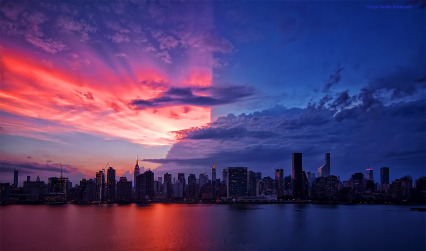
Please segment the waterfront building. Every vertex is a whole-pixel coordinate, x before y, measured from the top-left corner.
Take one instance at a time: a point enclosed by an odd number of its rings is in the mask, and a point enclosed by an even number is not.
[[[366,171],[366,180],[374,182],[373,173],[373,168],[367,168]]]
[[[109,168],[107,171],[107,200],[108,202],[112,202],[115,200],[116,192],[116,182],[115,177],[116,173],[115,169],[112,168],[114,167],[109,167]]]
[[[416,202],[425,203],[426,201],[426,176],[423,176],[418,179],[415,180],[414,191],[414,196],[413,194],[414,199]]]
[[[329,175],[331,176],[324,177],[320,177],[315,180],[312,185],[313,196],[312,196],[315,200],[322,201],[328,201],[339,200],[338,196],[339,186],[341,184],[338,177],[333,175]]]
[[[381,167],[380,170],[380,174],[381,182],[382,186],[384,184],[389,184],[389,168],[387,167]]]
[[[31,181],[28,177],[30,176],[27,176],[27,181],[24,181],[23,186],[22,193],[19,197],[20,202],[21,201],[39,203],[37,202],[42,202],[43,198],[43,196],[47,194],[48,192],[48,188],[44,181],[40,181],[39,176],[37,176],[37,180],[35,181]]]
[[[95,197],[96,195],[96,200],[102,202],[103,200],[104,202],[106,197],[105,175],[104,173],[101,169],[100,171],[96,173],[96,192]]]
[[[228,198],[231,198],[244,197],[248,196],[248,174],[247,167],[228,167],[227,173],[228,173],[227,195]]]
[[[18,188],[18,170],[15,169],[14,172],[14,180],[13,184],[14,188]]]
[[[311,172],[307,172],[306,174],[307,176],[309,188],[311,188],[314,181],[315,181],[316,177],[315,178],[315,173]]]
[[[326,177],[330,175],[330,153],[326,153],[325,156],[325,163],[319,168],[318,169],[318,177]]]
[[[164,188],[163,186],[165,196],[167,201],[173,197],[172,176],[172,175],[168,173],[165,173],[163,177],[164,177]]]
[[[216,182],[216,169],[215,164],[213,161],[212,172],[212,185],[215,186]]]
[[[154,197],[154,174],[150,169],[137,177],[136,178],[136,185],[137,183],[136,192],[136,201],[139,201],[144,202],[152,200]]]
[[[187,193],[186,196],[187,200],[194,201],[197,199],[198,195],[197,189],[196,178],[195,174],[189,174],[188,179]]]
[[[252,171],[249,171],[248,180],[248,196],[256,196],[256,190],[257,184],[256,173]]]
[[[228,180],[227,182],[228,176],[228,169],[222,169],[222,182],[225,182],[223,183],[228,184]]]
[[[138,156],[137,154],[136,163],[134,169],[133,185],[134,189],[136,188],[136,177],[140,175],[140,169],[138,163]]]
[[[209,181],[208,176],[206,173],[202,173],[204,174],[199,174],[199,182],[200,190],[204,185],[208,184]]]
[[[292,156],[292,166],[293,188],[293,198],[296,199],[307,199],[308,195],[308,183],[306,175],[302,168],[302,153],[293,153]]]
[[[127,181],[127,178],[125,177],[120,177],[118,182],[117,183],[117,202],[122,203],[127,203],[131,201],[132,187],[132,183],[131,181]]]
[[[65,178],[61,176],[62,177],[56,178],[58,177],[52,177],[48,178],[48,191],[49,195],[46,200],[53,203],[58,202],[62,203],[66,201],[67,189],[68,178]]]
[[[9,203],[10,199],[10,183],[0,183],[0,202],[1,204],[5,204]]]
[[[284,195],[284,173],[283,169],[276,169],[275,172],[275,188],[277,196],[279,197]]]

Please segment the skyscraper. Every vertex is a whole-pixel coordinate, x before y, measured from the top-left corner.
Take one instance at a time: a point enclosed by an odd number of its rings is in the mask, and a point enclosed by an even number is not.
[[[199,174],[199,180],[200,190],[204,185],[208,184],[209,178],[208,180],[208,175],[205,173],[201,174]]]
[[[154,173],[150,170],[144,172],[145,178],[145,199],[150,200],[152,200],[154,197]]]
[[[132,182],[131,181],[127,181],[127,178],[125,177],[120,177],[119,182],[117,182],[117,201],[120,203],[127,203],[131,201]]]
[[[248,172],[247,167],[228,167],[227,192],[227,197],[230,198],[244,197],[248,196]]]
[[[181,184],[182,188],[182,195],[183,193],[182,197],[186,196],[185,195],[186,186],[185,175],[184,173],[178,173],[178,182]]]
[[[222,179],[225,184],[229,183],[227,182],[228,176],[228,169],[222,169]]]
[[[141,201],[145,202],[153,199],[154,195],[154,174],[152,171],[148,170],[136,178],[136,186],[137,184],[136,190],[136,194],[135,198],[137,201]]]
[[[105,197],[105,176],[103,171],[101,169],[100,171],[96,173],[96,200],[100,201],[104,201]]]
[[[389,184],[389,168],[387,167],[382,167],[381,166],[380,171],[381,184]]]
[[[188,186],[186,198],[189,200],[196,200],[197,198],[197,191],[196,178],[195,174],[189,174],[188,179]]]
[[[252,171],[249,171],[248,178],[248,196],[256,196],[257,182],[256,173]]]
[[[292,156],[292,164],[293,186],[293,197],[296,199],[305,199],[307,196],[307,186],[308,184],[307,180],[306,175],[302,168],[302,153],[293,153]]]
[[[113,202],[115,199],[116,193],[115,189],[116,183],[115,176],[116,172],[114,168],[113,170],[113,167],[109,167],[109,168],[107,171],[107,201],[109,202]]]
[[[318,169],[318,177],[326,177],[330,176],[330,153],[326,153],[325,156],[325,163],[319,168]]]
[[[216,182],[216,169],[215,164],[213,161],[212,172],[212,185],[214,186]]]
[[[284,173],[283,169],[276,169],[275,172],[275,188],[278,196],[283,196],[284,194]]]
[[[15,169],[14,172],[14,183],[13,184],[15,188],[18,188],[18,170]]]
[[[165,173],[164,176],[164,192],[166,195],[166,199],[168,199],[172,198],[173,193],[172,182],[172,175],[168,173]]]
[[[134,169],[134,176],[133,183],[135,189],[136,186],[136,177],[140,175],[140,169],[138,163],[138,155],[137,155],[135,168]]]
[[[373,173],[373,168],[367,168],[366,171],[366,178],[367,180],[372,181],[374,182]]]

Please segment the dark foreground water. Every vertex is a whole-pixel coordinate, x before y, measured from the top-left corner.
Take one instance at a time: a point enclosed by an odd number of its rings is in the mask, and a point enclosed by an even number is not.
[[[425,250],[425,212],[409,211],[410,207],[381,205],[330,206],[318,205],[198,205],[176,204],[155,204],[148,206],[127,205],[123,206],[117,205],[84,206],[74,205],[51,206],[45,205],[15,205],[0,207],[0,250],[160,250],[168,249],[177,250],[390,250]]]

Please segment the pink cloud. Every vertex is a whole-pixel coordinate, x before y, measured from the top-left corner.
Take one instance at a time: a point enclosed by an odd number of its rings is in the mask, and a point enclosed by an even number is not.
[[[105,64],[101,64],[96,57],[89,57],[94,64],[91,74],[98,72],[102,74],[86,75],[82,72],[76,75],[55,65],[51,66],[40,65],[37,58],[32,58],[27,55],[22,55],[11,50],[5,50],[1,62],[4,72],[4,86],[0,93],[1,109],[9,113],[31,118],[38,118],[54,122],[71,130],[101,135],[123,138],[135,143],[150,145],[168,145],[174,143],[177,139],[169,132],[202,125],[210,122],[211,109],[206,107],[184,106],[174,106],[136,111],[129,107],[130,101],[136,98],[147,99],[154,98],[167,88],[165,87],[140,84],[144,82],[153,82],[167,84],[169,77],[159,71],[145,67],[138,70],[134,70],[136,81],[118,69],[116,73],[109,71]],[[8,133],[28,136],[35,135],[34,127],[21,126],[20,132],[12,130],[9,125]],[[11,121],[1,121],[2,126]],[[46,132],[55,131],[55,128],[50,128]],[[139,64],[135,63],[132,67],[137,68]],[[22,126],[27,123],[21,121]]]

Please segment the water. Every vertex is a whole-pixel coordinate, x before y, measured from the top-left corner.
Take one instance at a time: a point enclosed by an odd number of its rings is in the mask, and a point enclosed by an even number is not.
[[[177,204],[155,204],[147,206],[127,205],[91,205],[87,206],[73,205],[52,206],[44,205],[15,205],[0,207],[1,250],[134,250],[139,249],[150,250],[313,250],[425,250],[425,212],[409,211],[410,207],[382,205],[339,205],[335,206],[323,205],[264,204],[256,205],[199,205]]]

